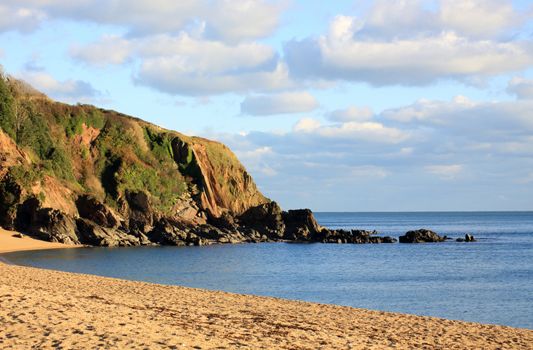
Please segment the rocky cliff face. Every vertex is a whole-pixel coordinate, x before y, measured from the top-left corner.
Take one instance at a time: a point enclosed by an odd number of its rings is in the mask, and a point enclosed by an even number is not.
[[[180,245],[272,241],[278,240],[363,243],[372,241],[368,232],[331,231],[320,227],[309,210],[282,212],[278,205],[262,195],[249,174],[231,151],[220,143],[167,130],[135,118],[87,105],[72,106],[53,101],[21,82],[2,75],[0,79],[0,225],[6,228],[20,230],[43,239],[67,243],[109,246],[125,245],[168,244]]]

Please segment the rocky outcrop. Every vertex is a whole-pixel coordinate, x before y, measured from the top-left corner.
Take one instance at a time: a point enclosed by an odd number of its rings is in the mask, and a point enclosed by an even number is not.
[[[310,209],[300,209],[298,210],[290,210],[287,212],[283,212],[282,217],[286,227],[284,237],[289,240],[300,241],[307,241],[309,240],[316,241],[315,237],[323,230],[316,221]]]
[[[398,241],[396,239],[388,236],[384,237],[376,236],[377,232],[376,231],[358,230],[332,230],[322,229],[322,231],[318,234],[313,237],[313,240],[317,242],[328,243],[336,243],[343,244],[341,243],[361,244],[384,243],[394,243]]]
[[[264,235],[270,239],[274,240],[278,240],[284,237],[286,230],[286,225],[283,219],[283,214],[281,209],[276,202],[273,201],[268,203],[258,205],[249,209],[240,216],[237,219],[242,228],[258,232],[259,234]]]
[[[113,247],[120,246],[135,246],[152,244],[151,242],[146,236],[141,233],[137,233],[133,234],[109,228],[102,227],[87,219],[80,218],[76,220],[76,232],[80,242],[83,244],[95,246]]]
[[[150,232],[153,226],[154,218],[154,212],[152,209],[149,197],[145,192],[139,191],[137,192],[126,192],[126,199],[128,204],[129,210],[128,216],[129,220],[128,225],[128,230],[139,233],[145,233]]]
[[[76,201],[76,206],[80,217],[90,220],[99,225],[106,228],[115,228],[119,226],[120,222],[118,217],[106,206],[91,195],[84,195],[79,197]]]
[[[23,232],[27,232],[34,236],[47,241],[69,244],[84,244],[78,238],[77,233],[76,220],[72,217],[56,209],[48,208],[40,208],[35,214],[34,218]]]
[[[14,228],[45,240],[74,244],[102,246],[122,246],[156,244],[185,245],[275,241],[341,243],[377,243],[394,242],[393,238],[376,236],[375,232],[354,230],[330,230],[319,225],[309,209],[282,211],[279,205],[262,195],[250,175],[231,150],[221,143],[168,130],[132,117],[87,105],[67,105],[44,98],[27,86],[0,74],[0,101],[3,112],[0,117],[0,225],[10,229]],[[24,106],[24,118],[18,118],[18,106]]]
[[[409,231],[403,236],[399,236],[399,243],[423,243],[438,242],[442,242],[446,240],[446,237],[441,237],[436,233],[430,230],[426,229],[419,229],[417,230]]]

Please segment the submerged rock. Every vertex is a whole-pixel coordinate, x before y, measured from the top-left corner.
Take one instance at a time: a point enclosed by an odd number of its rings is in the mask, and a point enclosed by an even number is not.
[[[439,236],[439,235],[433,231],[426,229],[419,229],[417,230],[409,231],[403,236],[399,236],[399,243],[423,243],[442,242],[447,238]]]
[[[469,234],[465,234],[465,237],[463,238],[457,238],[456,241],[459,242],[476,242],[476,240],[473,235]]]

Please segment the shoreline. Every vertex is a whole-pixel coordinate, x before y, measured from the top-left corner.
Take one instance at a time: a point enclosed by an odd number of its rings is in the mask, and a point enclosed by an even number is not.
[[[69,245],[61,243],[50,242],[37,239],[31,237],[16,231],[10,231],[0,228],[0,254],[10,253],[22,251],[42,250],[51,249],[60,249],[75,248],[84,247],[81,245]],[[21,238],[12,236],[22,234],[24,236]]]
[[[274,298],[149,283],[4,264],[0,262],[0,347],[8,349],[37,347],[90,348],[138,348],[211,349],[256,348],[302,349],[329,348],[357,349],[368,348],[381,349],[436,348],[531,349],[533,342],[533,330],[428,317]]]
[[[176,286],[171,286],[15,265],[4,258],[2,254],[21,251],[74,248],[81,247],[37,240],[26,236],[22,238],[11,237],[19,232],[0,230],[0,343],[0,347],[10,349],[37,347],[96,348],[135,347],[189,349],[277,348],[284,349],[344,348],[351,349],[383,348],[406,349],[416,348],[455,349],[479,348],[488,349],[533,349],[533,330],[499,325],[477,323],[401,313],[378,311],[342,306]]]

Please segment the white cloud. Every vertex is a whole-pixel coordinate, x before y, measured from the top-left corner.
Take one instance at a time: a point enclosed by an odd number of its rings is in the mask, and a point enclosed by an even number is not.
[[[517,27],[523,20],[520,15],[515,12],[512,5],[512,1],[508,0],[441,0],[441,5],[440,18],[443,24],[461,33],[477,37],[490,37],[497,35],[510,28]]]
[[[369,40],[371,39],[359,40],[355,31],[356,25],[347,26],[345,17],[333,20],[329,36],[320,36],[317,40],[291,41],[285,46],[286,59],[293,75],[302,79],[324,79],[367,82],[377,86],[393,84],[418,85],[428,84],[441,79],[465,79],[478,76],[490,76],[527,68],[533,65],[533,51],[531,42],[498,42],[487,40],[474,40],[447,31],[434,36],[387,40],[381,39]],[[350,32],[340,32],[337,26],[344,28]]]
[[[275,91],[290,88],[294,85],[289,78],[288,71],[285,65],[279,63],[272,69],[259,69],[237,73],[229,72],[223,72],[216,74],[192,70],[181,61],[172,58],[160,57],[162,58],[150,59],[143,62],[138,73],[135,78],[137,83],[152,87],[158,90],[172,94],[189,95],[191,96],[221,94],[231,92],[240,93],[260,91]]]
[[[260,92],[281,90],[293,87],[294,83],[290,80],[287,68],[279,59],[271,47],[255,42],[245,42],[231,45],[218,41],[196,38],[184,31],[174,36],[164,34],[138,38],[124,38],[116,36],[108,36],[88,46],[71,48],[71,55],[86,62],[99,65],[114,64],[122,64],[129,61],[139,62],[137,71],[133,74],[136,82],[170,94],[200,96],[233,92]]]
[[[74,58],[95,65],[122,64],[131,58],[133,51],[132,42],[119,36],[113,35],[103,36],[99,41],[83,46],[75,45],[70,48],[70,55]]]
[[[27,31],[35,29],[42,21],[49,19],[68,19],[89,21],[97,23],[124,27],[128,30],[130,35],[149,35],[161,33],[178,33],[184,29],[199,26],[211,37],[230,42],[260,38],[269,35],[277,28],[280,16],[286,6],[285,1],[272,1],[250,0],[235,1],[229,0],[216,1],[204,0],[116,0],[112,1],[86,0],[71,1],[53,0],[42,1],[36,0],[4,0],[0,8],[0,30],[16,30]]]
[[[26,7],[22,6],[18,7],[5,3],[7,4],[0,4],[0,32],[12,30],[17,30],[26,33],[35,30],[39,25],[42,20],[46,18],[46,14],[36,8]]]
[[[488,77],[526,69],[533,65],[533,44],[530,38],[522,38],[516,33],[532,18],[515,11],[510,0],[445,0],[435,1],[413,0],[378,0],[373,2],[367,14],[359,18],[343,15],[336,16],[331,22],[327,33],[316,38],[289,41],[284,48],[286,59],[294,77],[310,80],[324,79],[329,80],[366,82],[376,86],[391,85],[426,85],[442,79],[454,79],[468,82],[481,81]]]
[[[295,132],[309,133],[314,131],[320,128],[321,124],[318,120],[311,118],[302,118],[294,125],[293,130]]]
[[[374,114],[372,110],[368,107],[363,107],[351,106],[347,108],[335,110],[331,112],[327,115],[328,119],[338,122],[361,121],[366,121],[371,120]]]
[[[508,84],[507,91],[521,99],[533,99],[533,79],[528,79],[517,77],[513,78]]]
[[[450,101],[439,101],[421,100],[411,105],[383,111],[380,116],[384,119],[419,126],[425,126],[437,130],[441,133],[447,131],[462,135],[474,137],[478,140],[482,138],[489,141],[493,141],[533,134],[533,119],[530,114],[533,109],[533,100],[504,101],[500,102],[475,102],[460,96]]]
[[[306,92],[290,92],[272,95],[264,95],[248,96],[241,104],[241,112],[245,114],[260,116],[268,115],[297,113],[308,112],[317,108],[319,104],[315,97]]]
[[[362,35],[374,37],[378,36],[391,38],[396,37],[410,37],[435,34],[444,30],[453,31],[464,36],[479,38],[494,38],[523,24],[525,18],[515,11],[511,0],[447,0],[431,1],[428,7],[428,1],[420,0],[376,0],[365,18],[365,27]]]
[[[442,179],[450,180],[456,178],[463,170],[463,166],[459,164],[453,164],[449,165],[430,165],[424,167],[425,171],[431,174],[436,175]]]
[[[27,71],[18,75],[19,78],[25,81],[38,90],[53,98],[59,99],[68,102],[90,102],[102,95],[102,94],[89,83],[84,81],[68,79],[63,81],[59,81],[49,74],[43,71]]]
[[[411,137],[410,133],[404,131],[393,127],[389,127],[377,122],[357,122],[353,121],[334,125],[323,125],[317,120],[310,118],[303,118],[297,122],[293,128],[294,133],[302,133],[311,134],[325,138],[349,139],[360,140],[373,143],[388,143],[393,144],[405,141]]]

